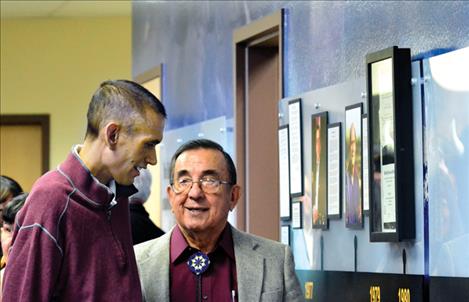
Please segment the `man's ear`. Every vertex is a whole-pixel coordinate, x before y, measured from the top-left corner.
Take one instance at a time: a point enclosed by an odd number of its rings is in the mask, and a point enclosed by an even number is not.
[[[105,127],[105,138],[106,144],[111,148],[109,149],[114,149],[116,146],[119,138],[120,130],[121,129],[119,125],[113,122],[109,122]]]
[[[231,190],[230,210],[232,211],[235,208],[240,197],[241,191],[241,187],[238,185],[234,185]]]

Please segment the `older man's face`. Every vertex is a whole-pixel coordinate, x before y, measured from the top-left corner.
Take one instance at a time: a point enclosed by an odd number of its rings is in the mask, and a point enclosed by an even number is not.
[[[239,187],[236,185],[220,184],[217,192],[213,193],[205,193],[202,189],[199,183],[193,183],[192,187],[186,192],[175,193],[169,186],[167,190],[172,209],[178,224],[186,234],[199,234],[215,232],[220,232],[225,227],[229,210],[233,208],[236,204],[239,196]],[[174,181],[184,178],[188,178],[194,181],[204,178],[208,178],[225,181],[229,181],[229,175],[224,156],[218,150],[206,149],[187,150],[181,154],[175,162],[174,175]]]

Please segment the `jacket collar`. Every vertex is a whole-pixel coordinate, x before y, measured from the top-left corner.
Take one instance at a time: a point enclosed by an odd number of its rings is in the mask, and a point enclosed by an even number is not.
[[[124,197],[125,198],[139,191],[133,185],[127,186],[123,186],[116,183],[115,188],[115,193],[107,186],[101,183],[98,179],[94,177],[79,156],[78,153],[80,146],[74,146],[71,152],[63,163],[59,165],[58,170],[68,180],[72,187],[81,193],[87,203],[94,207],[104,207],[109,208],[115,205],[114,199],[117,200]]]

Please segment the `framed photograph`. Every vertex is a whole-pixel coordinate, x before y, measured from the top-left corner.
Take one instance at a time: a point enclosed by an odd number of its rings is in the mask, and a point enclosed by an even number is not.
[[[301,99],[290,100],[288,104],[289,120],[289,147],[290,169],[290,193],[291,197],[297,197],[302,196],[304,187],[303,182],[303,165],[302,142],[302,114]]]
[[[370,207],[370,241],[374,242],[407,240],[415,238],[415,217],[413,151],[413,137],[411,75],[411,64],[410,49],[401,49],[396,46],[366,55],[367,73],[368,120],[369,169],[370,173],[369,187]]]
[[[345,170],[345,223],[348,228],[358,229],[363,228],[363,211],[361,165],[361,151],[362,129],[361,125],[362,121],[362,103],[352,105],[345,107]]]
[[[285,244],[286,245],[290,245],[290,225],[282,225],[281,228],[281,243]]]
[[[327,136],[328,112],[320,112],[322,113],[313,114],[311,117],[312,164],[311,170],[312,188],[311,195],[312,193],[313,228],[328,229],[327,198]]]
[[[341,170],[342,164],[341,129],[341,123],[339,122],[328,125],[327,144],[327,195],[328,219],[341,219],[342,207],[342,177]]]
[[[290,220],[291,216],[290,189],[290,182],[289,151],[289,129],[288,125],[284,125],[278,129],[279,155],[279,174],[280,208],[280,218],[283,220]]]
[[[362,117],[362,175],[362,184],[363,188],[362,192],[363,196],[362,195],[363,201],[363,210],[365,215],[369,215],[369,164],[368,160],[369,154],[368,137],[368,133],[367,114],[363,114]]]
[[[291,225],[293,229],[300,229],[303,227],[303,223],[302,218],[303,218],[302,207],[302,202],[298,201],[296,201],[292,203],[292,220]]]

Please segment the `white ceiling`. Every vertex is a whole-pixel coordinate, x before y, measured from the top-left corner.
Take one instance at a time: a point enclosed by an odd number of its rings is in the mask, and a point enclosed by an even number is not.
[[[97,17],[120,16],[131,16],[131,0],[108,1],[106,0],[82,0],[52,1],[32,0],[28,1],[18,0],[0,0],[1,6],[1,18],[47,18],[82,17]]]

